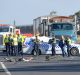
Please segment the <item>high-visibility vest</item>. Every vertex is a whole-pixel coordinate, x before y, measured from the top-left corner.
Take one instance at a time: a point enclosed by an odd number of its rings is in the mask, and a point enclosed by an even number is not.
[[[22,44],[24,41],[24,36],[21,35],[22,39]]]
[[[14,37],[13,40],[13,45],[18,45],[18,42],[17,37]]]
[[[13,37],[8,37],[9,43],[13,44]]]
[[[70,45],[72,43],[71,39],[68,39]]]
[[[9,41],[8,42],[8,37],[5,37],[4,39],[4,43],[8,43]]]
[[[22,37],[20,36],[16,39],[18,39],[18,42],[22,42]]]
[[[72,43],[71,39],[67,39],[65,40],[66,44],[70,44],[69,45]]]

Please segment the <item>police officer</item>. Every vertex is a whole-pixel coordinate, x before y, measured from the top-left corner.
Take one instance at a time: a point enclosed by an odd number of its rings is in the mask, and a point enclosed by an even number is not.
[[[13,38],[11,34],[10,33],[8,38],[9,44],[9,55],[13,55]]]
[[[38,34],[35,35],[34,44],[34,49],[36,52],[38,56],[40,54],[39,49],[39,45],[38,47],[39,43]]]
[[[66,37],[65,42],[65,43],[67,47],[67,52],[69,58],[70,55],[70,51],[69,51],[71,43],[71,39],[68,37]]]
[[[9,47],[8,45],[9,49],[8,53],[10,56],[11,52],[11,43],[10,45],[11,34],[9,34],[8,41]]]
[[[18,42],[18,55],[20,53],[22,56],[22,37],[19,33],[17,38]]]
[[[8,56],[9,46],[8,35],[6,35],[4,39],[4,41],[6,49],[6,53]]]
[[[64,58],[65,52],[64,48],[65,42],[64,36],[61,36],[59,43],[59,45],[62,51],[62,55]]]
[[[53,35],[51,40],[52,48],[52,56],[55,55],[55,49],[56,39],[54,35]]]

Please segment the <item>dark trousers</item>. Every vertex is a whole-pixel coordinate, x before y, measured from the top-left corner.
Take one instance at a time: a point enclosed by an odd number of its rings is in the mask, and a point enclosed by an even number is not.
[[[63,47],[61,47],[62,53],[63,58],[65,56],[65,52]]]
[[[8,55],[9,47],[9,43],[5,43],[6,51],[7,56]]]
[[[9,55],[11,55],[11,46],[9,42],[8,44],[8,49],[9,47],[8,54]]]
[[[67,53],[69,57],[70,55],[70,50],[69,52],[70,46],[71,45],[67,45]]]
[[[53,42],[52,47],[52,55],[55,55],[55,44]]]
[[[12,56],[13,54],[13,49],[14,47],[11,43],[11,50],[10,48],[11,54]]]
[[[13,51],[14,55],[17,55],[18,51],[18,46],[16,45],[14,45]]]
[[[20,53],[22,56],[22,43],[20,42],[18,42],[18,55]]]
[[[37,55],[41,54],[39,52],[39,48],[38,43],[34,43],[34,50],[35,50]]]
[[[8,51],[8,55],[13,55],[13,47],[12,43],[9,43],[8,46],[9,50]]]

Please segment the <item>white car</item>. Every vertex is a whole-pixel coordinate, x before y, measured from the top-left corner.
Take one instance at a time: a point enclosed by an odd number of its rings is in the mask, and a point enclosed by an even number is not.
[[[41,38],[41,41],[42,41],[44,42],[41,42],[40,42],[38,46],[39,48],[39,54],[52,54],[51,49],[52,51],[52,45],[50,44],[47,43],[49,42],[45,42],[48,41],[50,41],[48,40],[52,38],[44,37],[43,40]],[[32,42],[33,38],[25,38],[25,43],[24,41],[25,47],[23,49],[23,53],[31,54],[35,55],[36,54],[36,50],[35,52],[33,45],[34,47],[34,43],[33,40]],[[70,53],[71,55],[75,56],[80,54],[80,45],[78,44],[73,43],[71,44]],[[57,41],[55,49],[56,54],[62,54],[62,51],[58,44],[58,41]],[[66,55],[67,53],[67,48],[65,44],[64,48]],[[47,40],[44,41],[44,40],[45,38]]]

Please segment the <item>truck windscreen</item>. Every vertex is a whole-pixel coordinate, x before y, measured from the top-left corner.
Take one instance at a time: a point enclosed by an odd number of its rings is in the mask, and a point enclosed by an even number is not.
[[[0,32],[8,32],[9,31],[9,27],[7,26],[0,26]]]
[[[64,30],[73,30],[73,25],[71,24],[64,23],[62,24],[57,23],[59,24],[55,23],[57,24],[52,24],[51,26],[51,30],[61,30],[59,29]]]

